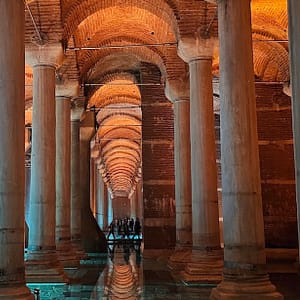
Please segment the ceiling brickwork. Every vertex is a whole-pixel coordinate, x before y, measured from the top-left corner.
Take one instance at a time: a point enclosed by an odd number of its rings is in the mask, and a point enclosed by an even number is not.
[[[100,148],[100,159],[103,172],[112,191],[129,195],[140,175],[141,161],[141,88],[143,84],[163,85],[167,81],[172,82],[185,74],[188,67],[177,54],[177,43],[186,38],[213,38],[218,36],[217,5],[208,1],[196,0],[31,0],[26,2],[25,9],[26,30],[25,35],[26,45],[37,44],[41,48],[53,43],[62,43],[65,56],[63,63],[57,70],[57,77],[77,82],[81,85],[80,96],[85,98],[87,109],[94,109],[97,113],[98,130],[96,134],[96,140]],[[252,0],[253,57],[255,77],[257,81],[278,82],[282,83],[289,82],[287,15],[286,0]],[[140,74],[143,62],[157,66],[161,74],[161,80],[157,82],[142,82]],[[26,64],[25,77],[25,105],[28,115],[32,105],[32,71],[30,66]],[[216,47],[213,63],[213,75],[218,78],[219,68],[218,47]]]

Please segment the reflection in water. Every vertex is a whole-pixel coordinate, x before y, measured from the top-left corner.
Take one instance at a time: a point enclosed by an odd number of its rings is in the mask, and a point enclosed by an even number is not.
[[[141,262],[141,253],[140,244],[134,244],[128,240],[120,243],[113,243],[109,245],[109,262],[100,277],[90,298],[95,300],[102,299],[106,300],[111,299],[128,299],[132,300],[136,299],[139,300],[143,298],[141,297],[143,282],[143,272]]]

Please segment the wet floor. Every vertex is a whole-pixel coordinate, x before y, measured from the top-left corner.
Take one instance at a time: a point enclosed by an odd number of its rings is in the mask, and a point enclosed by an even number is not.
[[[45,300],[77,299],[96,300],[101,299],[106,300],[121,299],[154,300],[158,299],[171,300],[189,299],[194,300],[208,299],[213,285],[187,285],[180,281],[178,274],[171,272],[164,260],[158,260],[144,259],[142,256],[142,250],[137,246],[119,244],[114,247],[111,246],[107,256],[90,255],[89,258],[81,262],[80,268],[76,269],[67,269],[66,271],[70,279],[69,285],[57,284],[27,284],[32,291],[36,290],[36,299]],[[293,300],[300,299],[300,277],[295,274],[272,274],[271,279],[278,289],[285,297],[286,300]]]

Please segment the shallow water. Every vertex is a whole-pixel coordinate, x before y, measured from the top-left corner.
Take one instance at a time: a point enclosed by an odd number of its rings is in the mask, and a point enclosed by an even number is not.
[[[167,300],[208,299],[213,285],[187,285],[181,281],[178,275],[170,270],[164,260],[143,259],[142,255],[142,251],[139,247],[126,244],[120,244],[113,247],[111,245],[108,255],[91,255],[85,260],[81,261],[81,266],[76,269],[65,269],[70,279],[70,284],[27,284],[34,293],[34,289],[38,289],[39,295],[36,295],[36,299],[45,300],[77,299],[96,300],[100,299],[107,300],[121,299],[140,300],[162,299]],[[275,274],[270,277],[279,290],[284,294],[286,300],[300,299],[300,290],[299,277],[295,274]]]

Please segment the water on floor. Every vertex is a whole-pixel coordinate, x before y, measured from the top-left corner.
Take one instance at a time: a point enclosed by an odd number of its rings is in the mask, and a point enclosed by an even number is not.
[[[81,261],[81,266],[76,269],[67,269],[66,271],[70,279],[70,284],[27,284],[35,295],[35,299],[46,300],[56,300],[66,299],[73,300],[77,299],[90,300],[97,300],[101,299],[106,300],[124,299],[135,300],[151,300],[162,299],[166,300],[195,299],[195,300],[208,299],[213,285],[187,285],[182,282],[177,274],[169,269],[164,259],[156,260],[142,258],[142,250],[139,244],[125,243],[111,243],[107,255],[102,255],[90,254],[86,260]],[[272,280],[280,292],[284,295],[286,300],[291,300],[300,299],[300,292],[299,277],[295,274],[279,274],[270,276]]]

